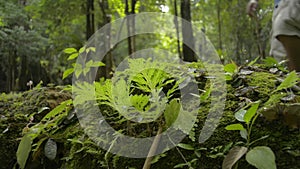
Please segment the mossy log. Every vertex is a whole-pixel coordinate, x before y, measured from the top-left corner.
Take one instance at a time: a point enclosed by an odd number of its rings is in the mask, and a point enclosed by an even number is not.
[[[270,147],[275,154],[277,168],[284,169],[296,169],[300,168],[300,134],[299,130],[300,124],[300,92],[291,88],[273,93],[273,92],[281,83],[279,79],[284,79],[287,74],[281,71],[275,72],[265,68],[251,67],[242,67],[233,77],[233,79],[227,81],[227,92],[225,110],[222,118],[217,128],[212,136],[205,142],[201,144],[197,140],[191,140],[188,136],[181,142],[192,146],[194,150],[187,150],[179,148],[174,148],[160,155],[154,157],[151,168],[160,169],[173,168],[182,164],[182,168],[188,168],[185,162],[190,162],[190,165],[198,169],[218,169],[222,167],[222,162],[230,147],[241,140],[239,132],[225,130],[226,126],[236,122],[233,114],[250,102],[261,100],[263,104],[273,98],[272,103],[261,112],[253,129],[252,137],[256,139],[268,135],[266,139],[254,143],[254,145],[265,145]],[[63,169],[110,168],[123,169],[127,168],[136,169],[142,168],[145,159],[137,159],[121,157],[107,152],[102,149],[85,134],[79,123],[76,119],[71,122],[63,123],[56,128],[51,129],[46,133],[36,138],[34,143],[51,138],[56,142],[58,148],[55,159],[49,160],[44,153],[43,147],[46,141],[44,141],[41,147],[31,154],[27,161],[26,168],[30,169],[41,168],[52,169],[56,168]],[[62,92],[62,88],[40,88],[17,94],[1,95],[0,104],[0,144],[2,145],[0,149],[0,169],[4,169],[16,167],[16,153],[19,141],[22,136],[22,132],[26,127],[30,127],[41,120],[48,112],[54,108],[61,102],[71,98],[70,92]],[[198,137],[202,128],[209,108],[209,101],[202,103],[194,130],[194,134]],[[248,169],[255,168],[248,164],[244,159],[239,163],[239,168]],[[42,111],[40,114],[34,116],[34,120],[30,120],[31,114],[39,112],[44,107],[49,107],[49,110]],[[202,87],[206,84],[200,84]],[[75,110],[69,109],[70,112]]]

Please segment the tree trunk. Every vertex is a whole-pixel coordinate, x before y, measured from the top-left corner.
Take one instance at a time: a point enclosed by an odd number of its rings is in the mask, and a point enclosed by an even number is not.
[[[28,70],[27,56],[25,55],[21,57],[21,69],[20,69],[18,77],[19,81],[18,85],[19,89],[20,90],[25,91],[23,90],[27,90],[27,82],[30,80],[34,80],[32,79],[27,79],[29,78],[28,73],[29,68]]]
[[[95,25],[94,8],[94,0],[87,0],[86,15],[86,40],[87,40],[92,36],[95,31]]]
[[[183,42],[182,46],[183,52],[183,60],[185,61],[192,62],[197,61],[194,51],[191,49],[194,49],[194,39],[192,26],[191,21],[191,13],[190,4],[190,0],[181,0],[181,17],[187,21],[189,22],[182,21],[182,30]]]
[[[134,36],[135,28],[135,20],[133,16],[129,17],[127,17],[126,23],[127,23],[128,43],[128,55],[130,56],[134,53],[135,49],[135,40],[133,34]],[[125,12],[126,16],[128,16],[135,13],[135,6],[137,1],[136,0],[132,0],[131,3],[131,11],[129,11],[129,6],[130,8],[129,1],[127,0],[125,0]]]
[[[178,54],[180,59],[183,59],[182,56],[180,45],[180,35],[179,31],[178,18],[178,11],[177,4],[177,0],[174,0],[174,16],[175,14],[174,18],[174,22],[176,30],[177,42],[177,48]]]
[[[99,67],[100,71],[97,72],[101,73],[98,75],[101,77],[109,78],[113,75],[111,73],[113,70],[114,62],[111,50],[111,26],[109,25],[108,24],[105,30],[105,34],[103,35],[98,35],[102,37],[99,39],[105,39],[104,43],[103,41],[103,46],[98,50],[106,50],[108,49],[109,51],[105,56],[103,59],[103,63],[105,63],[105,67]],[[109,8],[108,0],[99,0],[98,3],[102,13],[103,21],[100,25],[99,23],[100,27],[101,27],[111,22],[111,15],[106,12],[110,9]]]

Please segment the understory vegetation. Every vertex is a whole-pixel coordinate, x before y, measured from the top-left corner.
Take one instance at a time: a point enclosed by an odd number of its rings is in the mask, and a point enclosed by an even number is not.
[[[217,168],[271,168],[294,169],[299,168],[300,149],[299,118],[300,96],[298,83],[300,79],[295,72],[288,72],[271,58],[264,60],[262,64],[252,63],[248,65],[239,67],[234,63],[225,65],[227,91],[224,112],[216,129],[211,137],[203,143],[199,143],[198,138],[211,109],[218,108],[210,104],[213,98],[212,77],[208,75],[208,66],[204,67],[202,63],[195,63],[185,64],[180,67],[174,63],[160,64],[150,60],[141,59],[128,61],[129,65],[127,69],[120,73],[118,77],[125,77],[126,81],[121,78],[96,81],[94,84],[84,83],[79,83],[73,86],[75,97],[71,99],[71,86],[59,87],[45,87],[37,86],[30,90],[19,94],[2,94],[0,105],[1,112],[1,144],[6,146],[1,146],[1,168],[8,168],[75,168],[142,168],[145,164],[145,158],[128,158],[116,155],[99,147],[100,143],[91,138],[86,134],[88,129],[81,126],[79,122],[80,108],[87,110],[91,107],[91,100],[95,100],[99,109],[109,124],[119,133],[141,138],[150,136],[154,136],[170,127],[175,122],[181,108],[183,100],[179,91],[185,87],[188,83],[195,82],[200,91],[196,97],[200,104],[199,110],[196,114],[196,119],[190,131],[186,130],[187,125],[184,120],[174,127],[187,135],[176,147],[153,157],[151,161],[151,168]],[[196,79],[190,79],[188,75],[178,78],[182,69],[192,69],[191,73]],[[142,113],[133,117],[131,109],[124,109],[125,105],[132,105]],[[172,68],[170,73],[159,72],[155,69],[162,66],[166,68],[174,66],[179,70]],[[150,65],[151,69],[145,69],[138,73],[137,65],[142,65]],[[154,107],[161,107],[160,103],[166,104],[165,109],[155,109],[149,114],[149,110]],[[191,118],[188,112],[183,111],[184,117]],[[149,120],[156,119],[148,123],[138,123]],[[164,110],[162,114],[157,111]]]
[[[272,22],[273,1],[261,1],[253,19],[247,16],[245,10],[248,1],[234,0],[227,1],[214,0],[53,0],[1,0],[0,6],[0,169],[141,169],[168,169],[172,168],[195,169],[300,169],[300,84],[299,73],[287,70],[285,60],[278,61],[268,55],[270,33]]]

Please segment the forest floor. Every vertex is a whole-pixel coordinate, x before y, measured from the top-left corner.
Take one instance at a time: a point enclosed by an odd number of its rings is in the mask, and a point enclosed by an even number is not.
[[[198,169],[220,169],[224,158],[231,148],[245,142],[238,131],[225,130],[226,126],[238,122],[235,117],[235,113],[241,110],[250,103],[261,101],[259,114],[253,128],[251,137],[254,139],[265,138],[252,144],[249,148],[257,146],[269,146],[275,154],[277,169],[300,169],[300,93],[299,86],[291,80],[282,86],[283,81],[289,77],[287,73],[276,68],[265,66],[253,66],[241,67],[232,75],[232,79],[227,80],[227,93],[224,113],[219,125],[210,139],[201,144],[191,136],[186,138],[181,142],[190,147],[174,148],[158,156],[153,159],[151,168],[159,169],[174,168],[185,168],[192,167]],[[98,168],[142,168],[145,158],[138,159],[122,157],[109,153],[102,149],[87,136],[80,125],[71,102],[72,93],[59,87],[36,87],[30,90],[20,93],[2,94],[0,98],[0,146],[0,169],[17,168],[17,155],[27,155],[23,152],[17,152],[22,137],[29,131],[38,130],[33,140],[29,143],[30,147],[29,151],[25,160],[19,159],[18,163],[29,169],[42,168],[50,169],[59,168],[75,169]],[[209,108],[209,101],[202,103],[193,134],[198,138]],[[239,168],[247,169],[253,168],[243,157],[239,164]],[[48,152],[49,146],[56,150]],[[59,107],[62,102],[63,106]],[[282,89],[278,89],[281,85]]]

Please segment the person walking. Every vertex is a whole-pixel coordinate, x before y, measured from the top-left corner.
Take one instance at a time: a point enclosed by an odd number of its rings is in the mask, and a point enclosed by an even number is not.
[[[271,52],[270,50],[270,54],[278,59],[282,58],[282,56],[286,56],[288,60],[288,67],[290,71],[297,70],[295,71],[300,72],[300,0],[274,0],[275,6],[273,13],[272,22]],[[258,0],[250,0],[247,6],[247,12],[249,16],[253,17],[255,16],[255,12],[258,6]]]

